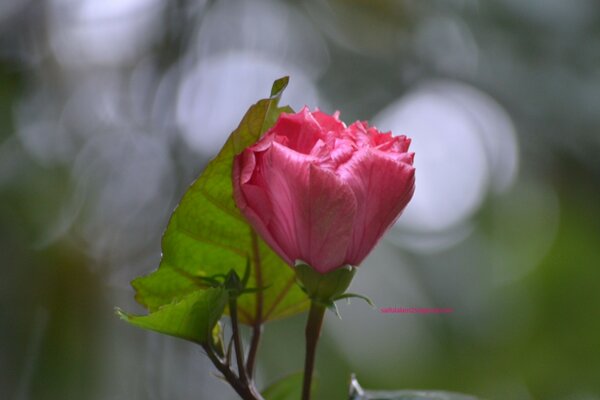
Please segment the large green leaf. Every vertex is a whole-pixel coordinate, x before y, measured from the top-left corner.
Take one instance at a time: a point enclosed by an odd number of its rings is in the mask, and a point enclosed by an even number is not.
[[[475,397],[463,394],[441,391],[426,391],[410,390],[388,391],[366,391],[362,389],[355,377],[352,377],[351,383],[349,400],[479,400]]]
[[[212,336],[213,329],[223,313],[227,300],[227,291],[222,288],[212,288],[205,290],[198,290],[191,293],[177,301],[163,306],[154,312],[144,316],[135,316],[117,309],[117,312],[122,319],[138,327],[185,339],[202,344],[207,343]]]
[[[247,286],[265,289],[249,294],[245,294],[238,299],[239,318],[242,323],[252,324],[291,315],[306,309],[308,302],[306,296],[295,283],[294,271],[281,260],[255,233],[236,207],[232,195],[232,165],[234,156],[258,140],[265,131],[272,126],[281,112],[293,112],[289,107],[278,107],[278,101],[288,82],[288,77],[275,81],[270,98],[259,101],[250,108],[235,131],[230,136],[220,152],[208,165],[202,174],[191,186],[172,215],[162,241],[163,256],[158,269],[149,275],[134,280],[132,284],[136,290],[136,300],[152,311],[197,290],[205,288],[205,284],[198,278],[227,273],[232,268],[242,277],[248,258],[251,264],[251,275]],[[258,310],[262,302],[262,312]]]

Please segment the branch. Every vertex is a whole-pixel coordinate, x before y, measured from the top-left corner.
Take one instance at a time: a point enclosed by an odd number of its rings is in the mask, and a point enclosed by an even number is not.
[[[237,364],[239,377],[243,384],[247,386],[249,381],[248,377],[246,373],[246,367],[244,363],[244,354],[243,347],[241,339],[240,334],[237,315],[237,302],[236,298],[232,295],[229,302],[230,315],[232,326],[232,333]]]
[[[227,381],[243,400],[264,400],[253,385],[244,384],[227,365],[226,366],[223,362],[215,353],[211,346],[207,344],[203,344],[202,346],[209,358],[215,366],[223,375]]]
[[[262,331],[263,298],[263,290],[262,269],[259,251],[258,240],[256,233],[252,229],[251,233],[252,243],[252,248],[254,259],[255,271],[256,287],[260,289],[256,292],[256,313],[253,326],[251,343],[247,360],[246,367],[248,375],[251,380],[253,379],[254,368]]]

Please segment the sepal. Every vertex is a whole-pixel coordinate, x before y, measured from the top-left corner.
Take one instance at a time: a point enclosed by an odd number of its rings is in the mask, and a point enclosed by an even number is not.
[[[352,266],[347,265],[324,274],[322,274],[303,262],[300,261],[296,263],[296,277],[299,284],[302,289],[313,302],[319,303],[329,308],[336,299],[343,295],[349,286],[356,272],[356,268]]]

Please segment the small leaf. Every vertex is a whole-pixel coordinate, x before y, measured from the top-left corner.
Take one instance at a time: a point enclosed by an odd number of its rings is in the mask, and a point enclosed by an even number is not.
[[[440,391],[426,391],[410,390],[388,391],[364,391],[354,376],[352,376],[350,390],[349,400],[478,400],[477,398],[472,396],[456,393]]]
[[[299,372],[287,376],[277,381],[264,390],[262,394],[265,400],[296,400],[300,399],[302,394],[303,376],[303,372]],[[316,386],[315,378],[313,376],[313,383],[310,391],[314,394]]]
[[[212,340],[213,330],[224,311],[227,300],[227,292],[221,288],[198,290],[172,303],[162,306],[156,311],[144,316],[138,316],[129,314],[117,309],[117,314],[124,320],[138,327],[181,338],[203,344]]]
[[[289,82],[289,77],[286,76],[279,79],[274,82],[272,86],[271,94],[271,98],[280,98],[280,97],[284,90],[287,86]]]
[[[260,100],[249,109],[237,128],[230,136],[219,153],[207,166],[203,173],[189,188],[173,213],[162,239],[162,259],[158,269],[149,275],[135,279],[132,284],[136,291],[136,300],[152,312],[200,289],[215,285],[214,277],[226,274],[233,268],[242,279],[244,286],[266,289],[245,294],[238,299],[238,314],[240,323],[253,324],[287,316],[304,311],[308,305],[308,299],[295,283],[295,271],[276,255],[265,242],[258,237],[237,208],[233,199],[232,166],[234,157],[259,139],[275,122],[282,112],[294,112],[290,107],[278,107],[279,99],[288,82],[287,77],[274,82],[270,98]],[[249,277],[245,274],[248,261],[250,265]]]

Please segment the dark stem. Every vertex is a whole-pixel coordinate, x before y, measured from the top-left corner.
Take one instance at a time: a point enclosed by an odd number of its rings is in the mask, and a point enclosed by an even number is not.
[[[263,284],[262,277],[262,272],[261,261],[259,253],[258,239],[256,234],[253,230],[251,235],[252,239],[252,246],[254,258],[255,272],[256,285],[259,289],[256,295],[256,313],[252,333],[252,337],[248,356],[246,366],[247,371],[250,381],[253,378],[254,368],[262,331],[263,294],[262,289]]]
[[[254,367],[256,362],[256,358],[262,331],[262,323],[255,323],[253,326],[253,332],[249,352],[246,367],[248,376],[251,381],[253,377]]]
[[[235,374],[215,353],[213,349],[208,345],[202,345],[209,358],[215,366],[241,398],[245,400],[264,400],[252,385],[244,384]]]
[[[248,386],[249,381],[246,372],[246,368],[244,362],[244,354],[243,347],[240,335],[237,313],[237,302],[235,297],[230,297],[229,306],[230,312],[230,316],[232,327],[232,333],[236,358],[238,369],[238,374],[241,381],[244,385]]]
[[[310,400],[312,379],[314,368],[317,344],[319,339],[326,308],[321,304],[311,301],[311,305],[305,331],[306,343],[306,348],[304,374],[302,396],[302,400]]]

